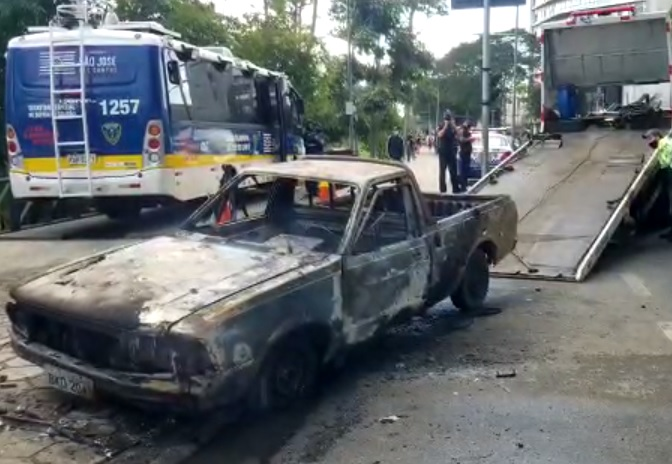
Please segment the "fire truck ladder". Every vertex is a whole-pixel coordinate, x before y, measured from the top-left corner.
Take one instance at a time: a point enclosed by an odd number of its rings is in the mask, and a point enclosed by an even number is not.
[[[51,115],[52,122],[55,163],[58,179],[59,197],[93,197],[92,161],[89,139],[86,99],[86,87],[87,65],[85,51],[85,34],[88,15],[86,0],[69,5],[58,6],[58,13],[75,17],[79,23],[77,38],[62,38],[55,34],[64,30],[52,21],[49,27],[49,68]],[[67,121],[77,121],[81,124],[82,139],[63,141],[60,136],[60,126]],[[75,154],[85,157],[83,167],[62,169],[62,154]],[[75,108],[71,111],[65,104],[63,111],[58,106],[70,95],[77,95],[79,100],[79,109]],[[76,82],[75,87],[63,85],[63,76],[75,76]],[[62,58],[69,56],[62,51],[72,51],[73,46],[78,47],[78,54],[72,61]],[[85,177],[81,177],[75,174],[85,172]],[[85,189],[82,189],[82,182],[86,180]],[[72,183],[64,181],[69,178]]]

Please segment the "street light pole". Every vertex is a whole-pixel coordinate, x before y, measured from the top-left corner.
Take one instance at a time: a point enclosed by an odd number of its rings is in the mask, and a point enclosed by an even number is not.
[[[514,141],[516,136],[517,120],[517,79],[519,47],[519,6],[516,6],[515,26],[514,37],[514,53],[513,60],[512,97],[512,134]]]
[[[482,47],[482,113],[481,118],[483,151],[481,154],[481,176],[484,176],[488,170],[489,164],[489,139],[490,99],[490,0],[483,0],[484,22],[483,26]]]

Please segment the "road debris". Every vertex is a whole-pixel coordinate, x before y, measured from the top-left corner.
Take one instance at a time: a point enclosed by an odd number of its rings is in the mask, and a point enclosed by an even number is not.
[[[6,413],[0,414],[1,424],[9,426],[34,428],[41,429],[45,436],[64,438],[72,442],[88,446],[97,450],[100,454],[110,458],[124,451],[137,444],[138,440],[128,440],[123,444],[117,439],[114,447],[110,447],[108,441],[103,439],[101,432],[101,428],[89,421],[83,420],[73,423],[67,419],[61,419],[56,423],[36,417],[30,414],[25,414],[20,411],[15,413]],[[114,429],[107,429],[107,435],[113,435]]]
[[[514,369],[509,370],[511,371],[497,371],[496,374],[496,378],[513,378],[517,376],[516,370]]]
[[[405,416],[389,415],[378,420],[382,424],[390,424],[398,422],[398,421],[404,417]]]

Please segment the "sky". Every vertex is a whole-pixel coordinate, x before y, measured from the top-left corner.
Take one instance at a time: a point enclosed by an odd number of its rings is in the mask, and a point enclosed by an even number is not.
[[[447,16],[430,18],[420,15],[416,17],[414,27],[427,49],[437,57],[441,57],[461,43],[472,41],[483,31],[483,10],[459,10],[453,11]],[[332,36],[331,33],[335,26],[328,16],[330,0],[320,0],[320,10],[318,14],[317,35],[323,39],[330,52],[336,54],[346,54],[347,46],[343,41]],[[213,0],[219,12],[232,16],[240,16],[244,14],[261,10],[262,0]],[[499,32],[515,28],[516,11],[515,7],[491,9],[491,32]],[[530,12],[529,5],[520,6],[519,17],[519,27],[524,28],[529,28],[530,22]],[[304,22],[309,25],[312,15],[312,8],[308,7],[305,12]]]

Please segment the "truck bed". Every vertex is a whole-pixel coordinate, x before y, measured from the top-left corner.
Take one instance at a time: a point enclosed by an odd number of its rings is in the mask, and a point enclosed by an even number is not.
[[[516,202],[519,211],[518,242],[515,251],[494,268],[494,273],[502,276],[582,281],[595,263],[628,210],[629,205],[656,167],[641,137],[640,132],[605,129],[590,129],[582,133],[564,134],[564,146],[559,150],[556,142],[548,142],[514,164],[515,170],[499,177],[496,184],[484,185],[477,193],[486,195],[507,194]]]
[[[430,214],[434,220],[438,221],[452,216],[465,210],[496,201],[500,197],[481,195],[477,196],[469,195],[463,195],[428,193],[423,193],[422,195],[428,208]]]

